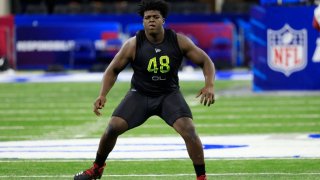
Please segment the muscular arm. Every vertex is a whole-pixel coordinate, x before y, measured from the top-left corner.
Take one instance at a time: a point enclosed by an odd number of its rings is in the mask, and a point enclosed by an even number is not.
[[[106,96],[109,92],[111,88],[112,88],[117,78],[119,73],[125,68],[128,63],[134,59],[135,53],[136,40],[135,37],[133,37],[126,41],[109,65],[105,71],[103,77],[99,95],[94,104],[94,108],[93,110],[97,116],[102,114],[98,110],[103,108],[105,103],[106,103]]]
[[[209,106],[214,103],[214,86],[215,72],[215,68],[213,63],[209,56],[201,49],[194,44],[190,39],[183,35],[178,33],[177,36],[179,45],[182,51],[186,57],[196,64],[202,68],[205,80],[205,87],[201,89],[197,97],[201,96],[201,98],[200,102],[204,104]]]

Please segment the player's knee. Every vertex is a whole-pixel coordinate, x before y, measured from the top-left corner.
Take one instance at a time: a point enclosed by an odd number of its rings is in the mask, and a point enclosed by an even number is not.
[[[110,123],[106,129],[105,133],[109,135],[107,136],[119,136],[121,134],[121,130],[117,127],[113,125],[110,125]]]
[[[197,136],[194,126],[187,126],[189,127],[185,127],[183,133],[183,135],[182,136],[187,139],[193,140],[197,139]]]
[[[128,127],[126,123],[120,121],[116,121],[112,120],[110,121],[105,133],[109,135],[110,136],[118,136],[126,131]]]
[[[186,123],[181,123],[177,125],[175,129],[176,129],[181,136],[185,139],[196,139],[197,137],[197,136],[194,125],[191,123],[184,122]]]

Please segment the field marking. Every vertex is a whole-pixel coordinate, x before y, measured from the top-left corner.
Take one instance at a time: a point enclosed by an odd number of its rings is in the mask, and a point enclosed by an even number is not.
[[[88,161],[92,162],[92,160],[84,159],[0,159],[0,163],[17,163],[30,162],[45,163],[50,162],[54,163],[69,162],[88,162]],[[282,158],[274,157],[276,158],[268,157],[270,158],[265,157],[261,157],[259,158],[206,158],[205,161],[230,161],[230,160],[234,161],[238,160],[245,161],[252,161],[271,160],[288,160],[293,159],[292,157]],[[161,161],[185,161],[186,159],[187,158],[182,158],[176,159],[178,158],[173,158],[159,159],[161,158],[153,159],[144,159],[140,158],[142,159],[109,159],[106,161],[111,162],[143,162],[150,161],[154,162]],[[319,160],[319,157],[308,157],[306,158],[302,157],[298,159],[301,160]]]
[[[252,119],[293,119],[291,118],[298,119],[298,118],[305,119],[318,119],[320,118],[320,114],[316,113],[312,114],[279,114],[281,115],[273,114],[256,114],[248,115],[250,114],[236,115],[214,115],[214,118],[217,119],[224,119],[226,120],[231,119],[238,120],[239,118]],[[209,115],[197,115],[199,116],[195,116],[194,119],[208,119],[208,117],[213,117]]]
[[[320,125],[320,122],[299,122],[293,123],[287,122],[289,123],[213,123],[195,123],[195,126],[198,127],[276,127],[291,126],[289,127],[295,126],[299,127],[312,126],[316,126]],[[167,128],[160,124],[158,125],[149,125],[147,124],[140,127],[141,128]]]
[[[252,116],[246,115],[229,116],[221,115],[217,115],[219,114],[215,115],[214,114],[214,119],[220,119],[237,120],[240,118],[250,119],[280,119],[278,118],[285,119],[290,119],[294,118],[295,119],[300,119],[303,123],[303,120],[310,119],[314,119],[318,120],[320,118],[320,114],[310,114],[306,116],[304,116],[290,115],[285,117],[283,116],[264,116],[262,113],[261,118],[259,118],[259,115]],[[62,118],[48,117],[42,117],[38,120],[36,116],[32,117],[7,117],[1,121],[8,121],[12,122],[23,121],[34,122],[53,121],[59,121],[66,120]],[[73,116],[68,118],[68,121],[84,121],[90,119],[95,119],[95,117],[89,117],[77,116]],[[212,115],[196,115],[193,120],[204,119],[208,120],[208,118],[212,119]],[[107,121],[111,118],[107,117],[103,117],[102,116],[103,120]]]
[[[0,130],[20,130],[25,129],[25,126],[0,126]]]
[[[95,73],[89,73],[85,72],[73,73],[59,74],[47,76],[45,73],[16,73],[14,71],[8,72],[0,73],[0,83],[16,83],[18,82],[23,83],[34,82],[32,83],[47,82],[101,82],[103,74],[103,72]],[[226,77],[226,72],[221,73],[219,72],[216,73],[216,80],[252,80],[253,76],[251,71],[246,71],[240,72],[234,71],[230,71]],[[178,74],[180,80],[185,81],[199,81],[204,79],[202,71],[197,70],[195,71],[179,71]],[[123,71],[118,75],[117,81],[130,82],[133,72],[131,71]]]
[[[319,126],[320,122],[301,122],[273,123],[224,123],[200,123],[196,122],[195,125],[197,127],[206,127],[204,128],[213,127],[263,127],[302,127]],[[6,125],[4,126],[0,126],[0,130],[17,130],[30,129],[34,127],[20,126],[14,126]],[[142,128],[152,128],[163,129],[167,129],[167,126],[163,126],[163,124],[145,124],[139,127]],[[12,135],[4,136],[3,134],[0,138],[5,139],[14,137],[17,138],[26,137],[28,136],[16,135],[18,136]],[[42,129],[55,129],[58,127],[63,127],[63,125],[55,126],[51,125],[47,125],[42,127]]]
[[[267,173],[269,172],[265,173],[208,173],[207,176],[254,176],[258,175],[263,176],[276,175],[289,176],[293,176],[312,175],[320,175],[320,172],[312,173],[284,173],[278,172],[280,173],[274,172]],[[185,176],[189,177],[190,176],[194,178],[195,174],[133,174],[119,175],[115,174],[111,175],[105,174],[107,175],[103,175],[103,177],[185,177]],[[69,178],[74,176],[72,175],[32,175],[28,176],[26,175],[22,176],[16,175],[0,175],[0,178]]]
[[[200,137],[203,143],[205,158],[209,159],[212,158],[276,158],[320,158],[320,138],[312,138],[307,134],[266,134],[264,135],[239,135],[217,136],[208,136]],[[39,159],[43,158],[48,159],[94,159],[98,145],[100,139],[67,139],[65,140],[48,140],[26,141],[14,141],[0,142],[0,158]],[[182,138],[178,137],[120,137],[116,146],[109,156],[110,159],[151,159],[188,158],[187,150]]]

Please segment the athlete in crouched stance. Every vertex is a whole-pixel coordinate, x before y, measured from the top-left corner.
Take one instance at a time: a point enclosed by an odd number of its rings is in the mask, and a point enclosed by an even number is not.
[[[74,180],[100,179],[102,175],[107,157],[114,147],[116,143],[118,136],[128,130],[136,127],[142,124],[151,116],[156,115],[162,118],[168,125],[172,127],[181,135],[185,142],[188,153],[193,163],[196,175],[198,180],[203,180],[207,179],[206,175],[203,148],[192,121],[192,114],[189,107],[186,102],[179,89],[178,70],[182,62],[184,56],[202,68],[205,79],[205,86],[199,91],[200,103],[209,106],[215,102],[214,95],[214,86],[215,70],[214,65],[206,53],[195,45],[188,37],[163,27],[163,25],[168,13],[168,6],[166,2],[162,0],[142,0],[139,7],[139,13],[143,18],[143,22],[144,30],[139,31],[135,36],[127,40],[112,61],[104,73],[100,93],[94,104],[94,111],[97,116],[101,115],[99,110],[103,108],[106,102],[106,96],[114,84],[119,74],[130,62],[134,71],[131,82],[131,87],[127,94],[113,113],[106,130],[101,137],[95,160],[91,168],[79,173],[74,176]]]

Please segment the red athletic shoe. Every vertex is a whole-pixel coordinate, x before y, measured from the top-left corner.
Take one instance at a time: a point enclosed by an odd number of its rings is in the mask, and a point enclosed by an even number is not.
[[[207,180],[207,176],[206,175],[202,175],[198,177],[197,176],[197,180]]]
[[[100,179],[103,173],[104,169],[104,167],[107,165],[105,164],[101,167],[96,164],[97,163],[93,163],[93,166],[89,169],[86,170],[82,172],[77,173],[74,177],[74,180],[91,180]]]

